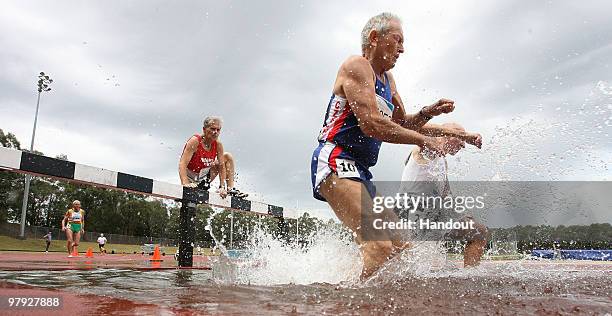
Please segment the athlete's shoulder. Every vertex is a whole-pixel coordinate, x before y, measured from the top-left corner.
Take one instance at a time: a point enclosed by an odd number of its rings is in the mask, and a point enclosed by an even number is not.
[[[371,67],[369,62],[365,57],[357,55],[353,55],[351,56],[350,56],[345,60],[341,66],[341,69],[364,69],[369,70]]]
[[[340,68],[338,75],[342,78],[351,78],[360,81],[365,80],[363,81],[373,80],[374,76],[373,71],[369,62],[367,59],[361,56],[355,56],[357,55],[348,57]]]
[[[197,134],[190,137],[187,142],[187,146],[193,147],[196,148],[200,141],[199,134],[198,136]]]

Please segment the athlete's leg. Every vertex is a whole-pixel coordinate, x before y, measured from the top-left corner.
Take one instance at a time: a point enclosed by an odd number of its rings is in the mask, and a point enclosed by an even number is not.
[[[212,166],[209,171],[209,181],[211,184],[213,180],[218,176],[219,172],[219,167],[221,167],[217,164],[213,166]]]
[[[488,230],[486,226],[476,221],[474,225],[475,229],[469,232],[467,236],[467,244],[464,250],[464,266],[475,266],[479,265],[482,256],[487,242],[488,236]]]
[[[227,186],[228,190],[230,190],[234,187],[235,173],[235,162],[232,154],[228,152],[226,152],[223,154],[225,162],[224,166],[226,175]]]
[[[223,166],[225,169],[227,189],[229,190],[234,187],[235,171],[235,165],[233,157],[230,153],[226,152],[223,154],[225,162]],[[221,166],[217,164],[211,167],[210,172],[210,180],[211,182],[216,178],[219,173],[219,169]]]
[[[73,247],[73,251],[78,252],[78,247],[81,235],[81,233],[80,231],[73,233],[74,238],[72,239],[74,240]]]
[[[484,225],[476,221],[470,216],[466,216],[459,220],[463,222],[470,220],[474,222],[474,229],[462,230],[455,230],[451,232],[451,237],[454,239],[465,240],[467,243],[464,250],[464,266],[466,267],[479,265],[488,239],[488,228]]]
[[[474,240],[468,242],[464,250],[464,267],[477,266],[480,264],[481,258],[484,252],[484,249],[487,242],[486,240]]]
[[[234,187],[235,171],[235,165],[233,157],[228,151],[223,154],[225,162],[223,167],[225,168],[227,189],[230,189]],[[217,177],[219,173],[219,169],[221,166],[217,164],[217,165],[212,166],[209,173],[211,182]]]
[[[364,263],[361,278],[364,279],[370,276],[375,272],[397,252],[391,239],[383,238],[379,241],[370,241],[362,236],[362,224],[370,223],[367,212],[362,215],[361,194],[366,188],[361,182],[348,179],[341,179],[333,172],[322,182],[319,188],[319,192],[327,201],[339,219],[350,229],[357,234],[357,241],[360,247]]]
[[[65,231],[67,239],[67,250],[69,255],[73,254],[72,253],[73,236],[72,231],[70,227],[70,224],[68,224]]]

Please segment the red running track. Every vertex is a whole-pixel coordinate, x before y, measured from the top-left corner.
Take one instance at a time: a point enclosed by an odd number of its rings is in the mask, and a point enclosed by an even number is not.
[[[84,254],[81,254],[77,257],[69,258],[66,253],[20,252],[0,252],[0,270],[11,271],[38,270],[85,270],[89,269],[120,268],[141,270],[178,269],[178,265],[173,256],[162,256],[162,262],[154,262],[148,261],[152,256],[137,254],[105,254],[107,255],[94,254],[93,258],[86,258]],[[210,265],[209,257],[205,256],[194,256],[194,263],[192,269],[210,270]]]

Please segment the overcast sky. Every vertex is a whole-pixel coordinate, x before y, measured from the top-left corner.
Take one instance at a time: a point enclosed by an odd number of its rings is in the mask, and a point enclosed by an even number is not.
[[[0,22],[0,128],[16,134],[26,148],[30,140],[36,100],[36,76],[41,70],[53,77],[52,91],[42,96],[35,148],[51,156],[65,154],[73,161],[179,184],[176,166],[185,140],[201,130],[202,119],[209,114],[224,117],[221,140],[237,161],[240,188],[269,203],[312,210],[319,215],[330,215],[327,205],[311,198],[309,167],[311,156],[338,67],[347,56],[360,53],[360,31],[369,17],[387,10],[403,18],[406,50],[393,72],[409,113],[444,96],[456,100],[456,111],[433,122],[455,121],[484,135],[483,150],[469,149],[450,160],[454,179],[503,180],[610,180],[612,156],[611,128],[612,98],[612,1],[537,1],[437,1],[404,3],[397,1],[356,2],[316,1],[146,1],[3,1]],[[399,180],[409,146],[383,145],[378,165],[372,170],[376,180]],[[590,221],[612,221],[608,212],[593,215]]]

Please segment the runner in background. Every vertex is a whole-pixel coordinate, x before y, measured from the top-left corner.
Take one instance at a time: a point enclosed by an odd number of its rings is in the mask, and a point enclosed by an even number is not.
[[[104,234],[101,233],[99,237],[97,238],[97,242],[99,246],[99,250],[101,254],[102,253],[106,254],[106,251],[105,246],[107,242],[107,240],[105,236],[104,238]]]
[[[85,211],[81,207],[81,201],[75,200],[72,204],[72,208],[67,211],[64,217],[61,222],[61,226],[63,231],[65,231],[67,239],[67,245],[68,257],[72,257],[73,252],[78,252],[78,246],[80,239],[81,235],[84,231],[84,221]]]

